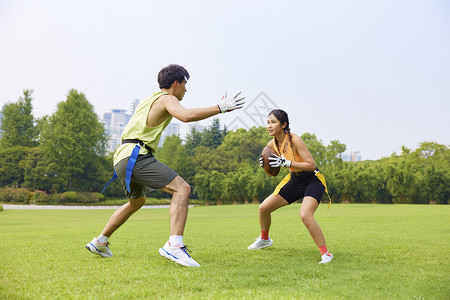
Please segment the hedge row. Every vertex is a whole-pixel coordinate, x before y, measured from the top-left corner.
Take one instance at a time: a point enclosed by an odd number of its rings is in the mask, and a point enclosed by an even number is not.
[[[3,188],[0,188],[0,203],[34,204],[56,204],[79,203],[95,203],[99,202],[104,201],[104,196],[99,193],[79,192],[71,191],[65,192],[61,194],[48,194],[42,191],[37,190],[35,191],[31,191],[25,188],[18,188],[7,187]]]

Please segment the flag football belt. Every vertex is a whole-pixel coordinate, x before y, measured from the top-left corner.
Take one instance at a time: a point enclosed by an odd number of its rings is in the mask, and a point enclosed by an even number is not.
[[[318,168],[316,166],[316,170],[314,171],[315,175],[320,181],[324,186],[325,187],[325,191],[328,197],[330,202],[327,208],[327,210],[329,209],[332,201],[330,196],[328,192],[326,183],[325,178]]]
[[[132,175],[133,169],[139,154],[141,147],[142,146],[146,148],[149,152],[151,155],[152,151],[152,150],[149,146],[144,144],[144,142],[138,139],[124,139],[123,141],[122,139],[122,144],[131,143],[136,144],[129,158],[126,169],[125,180],[126,188],[129,193],[131,193],[130,188],[131,177]],[[112,178],[106,183],[101,192],[102,194],[104,191],[108,186],[108,185],[118,178],[117,174],[116,173],[114,169],[114,173]]]

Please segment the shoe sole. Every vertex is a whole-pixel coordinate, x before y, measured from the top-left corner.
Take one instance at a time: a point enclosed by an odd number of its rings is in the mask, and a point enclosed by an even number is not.
[[[112,255],[109,255],[98,250],[95,246],[90,243],[85,245],[86,249],[90,251],[91,253],[99,255],[103,257],[112,257]]]
[[[162,248],[160,248],[159,251],[160,255],[162,256],[183,266],[190,267],[198,267],[196,266],[192,266],[183,261],[168,253]]]

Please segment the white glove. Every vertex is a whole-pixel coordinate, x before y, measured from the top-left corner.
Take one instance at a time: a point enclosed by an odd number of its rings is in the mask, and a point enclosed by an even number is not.
[[[264,168],[264,162],[263,157],[261,154],[259,161],[260,166]]]
[[[231,111],[242,108],[245,103],[244,99],[246,98],[244,97],[238,98],[241,92],[237,92],[232,98],[228,99],[227,98],[227,93],[225,93],[221,100],[221,101],[218,105],[221,114],[222,113],[223,113]]]
[[[282,153],[281,157],[280,157],[274,154],[270,154],[272,155],[268,158],[269,162],[269,165],[272,167],[291,167],[292,163],[292,161],[286,159]]]

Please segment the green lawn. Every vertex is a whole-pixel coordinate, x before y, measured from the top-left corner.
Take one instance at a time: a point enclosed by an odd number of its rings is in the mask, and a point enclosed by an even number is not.
[[[0,213],[0,299],[131,299],[176,298],[318,299],[450,299],[450,206],[402,205],[332,205],[329,211],[321,204],[315,216],[324,231],[328,247],[336,258],[328,265],[319,265],[320,254],[298,216],[299,204],[283,208],[273,214],[271,235],[275,245],[266,249],[251,252],[245,248],[259,235],[258,205],[205,206],[190,208],[184,241],[192,251],[192,256],[201,264],[201,268],[185,268],[161,257],[157,250],[168,240],[168,209],[148,209],[139,211],[110,239],[113,258],[105,259],[91,254],[83,246],[99,233],[113,211],[109,210],[5,210]]]

